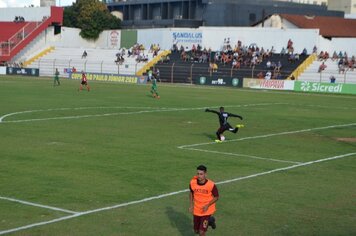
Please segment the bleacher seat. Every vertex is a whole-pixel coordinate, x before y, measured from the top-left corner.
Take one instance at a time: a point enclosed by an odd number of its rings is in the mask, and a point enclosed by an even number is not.
[[[189,62],[182,61],[178,52],[174,52],[168,56],[170,56],[170,63],[159,63],[154,66],[159,69],[160,73],[160,77],[161,81],[165,82],[190,83],[195,79],[203,76],[208,77],[210,76],[209,67],[209,63],[202,63],[187,61]],[[221,63],[218,63],[218,70],[211,75],[228,78],[249,78],[253,77],[256,78],[258,73],[262,71],[265,73],[269,70],[266,67],[266,58],[263,62],[258,65],[253,69],[248,66],[241,65],[241,69],[235,69],[231,70],[232,66],[231,63],[225,65]],[[268,60],[278,63],[279,60],[282,64],[282,71],[281,69],[282,78],[285,79],[308,57],[306,56],[300,56],[300,59],[294,63],[289,63],[287,55],[273,54]]]
[[[345,73],[339,73],[338,65],[338,61],[337,60],[333,61],[332,59],[327,59],[329,60],[322,61],[316,60],[299,76],[298,80],[302,81],[319,82],[325,82],[329,83],[331,78],[329,77],[334,76],[336,80],[335,82],[338,83],[356,83],[356,67],[353,71],[351,70],[346,70]],[[322,63],[323,61],[327,67],[320,73],[318,72],[319,68],[319,67]]]
[[[115,63],[116,57],[116,53],[120,50],[106,49],[99,49],[63,48],[57,47],[55,50],[30,64],[28,67],[33,68],[40,68],[40,76],[53,76],[55,68],[58,68],[63,77],[63,69],[75,67],[79,71],[85,70],[86,72],[97,73],[122,74],[133,75],[146,64],[143,62],[137,63],[135,57],[130,57],[124,56],[125,61],[122,65],[118,65]],[[144,53],[151,60],[154,55],[146,50]],[[82,55],[85,49],[87,53],[87,57],[82,59]]]

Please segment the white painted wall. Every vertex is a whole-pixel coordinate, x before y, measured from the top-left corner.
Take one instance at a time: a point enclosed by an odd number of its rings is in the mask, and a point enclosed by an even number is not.
[[[74,47],[86,49],[84,48],[100,48],[107,49],[105,48],[114,49],[119,49],[121,42],[121,30],[107,30],[101,33],[99,37],[96,41],[91,41],[83,39],[80,35],[80,29],[66,27],[62,27],[61,35],[59,37],[54,43],[53,41],[53,46],[64,47],[68,47],[72,48]]]
[[[345,51],[347,52],[349,56],[355,55],[356,57],[356,38],[333,38],[331,42],[332,48],[333,49],[329,52],[337,51],[337,52],[341,51]]]
[[[146,29],[138,30],[137,33],[138,34],[137,39],[138,43],[143,44],[147,48],[149,48],[151,44],[159,44],[162,49],[171,49],[175,42],[179,47],[182,45],[191,49],[193,44],[197,45],[198,44],[202,45],[202,30],[198,29],[184,28],[163,28],[161,29]]]
[[[276,52],[281,52],[282,47],[286,47],[289,39],[291,39],[294,43],[295,52],[301,53],[305,47],[310,53],[313,47],[318,43],[319,30],[309,29],[284,29],[265,28],[233,27],[229,28],[225,27],[214,28],[211,27],[207,28],[203,28],[203,46],[209,47],[210,46],[213,50],[220,49],[223,44],[225,38],[229,38],[232,45],[237,44],[238,39],[245,45],[249,45],[253,43],[257,44],[260,47],[264,47],[264,49],[270,49],[273,45]]]
[[[36,7],[30,8],[26,7],[28,8],[0,8],[0,21],[5,21],[5,22],[9,21],[12,22],[15,18],[16,16],[20,16],[24,17],[25,21],[42,21],[43,17],[45,16],[49,17],[51,12],[50,7]]]

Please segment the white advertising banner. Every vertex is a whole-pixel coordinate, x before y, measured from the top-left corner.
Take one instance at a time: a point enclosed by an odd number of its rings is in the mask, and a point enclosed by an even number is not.
[[[294,81],[288,80],[275,80],[255,79],[246,79],[246,77],[243,81],[243,87],[257,89],[261,89],[280,90],[294,90]]]

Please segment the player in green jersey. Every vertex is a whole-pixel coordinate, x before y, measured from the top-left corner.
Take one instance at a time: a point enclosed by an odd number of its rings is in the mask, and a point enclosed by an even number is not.
[[[159,99],[160,97],[158,93],[157,86],[157,80],[154,76],[152,79],[151,93],[154,98],[158,98]]]

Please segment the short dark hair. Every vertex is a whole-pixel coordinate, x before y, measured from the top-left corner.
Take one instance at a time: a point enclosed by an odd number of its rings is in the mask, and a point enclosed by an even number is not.
[[[207,167],[203,165],[199,165],[197,168],[197,170],[201,170],[202,171],[207,172]]]
[[[222,106],[218,109],[223,110],[224,110],[224,107]]]

